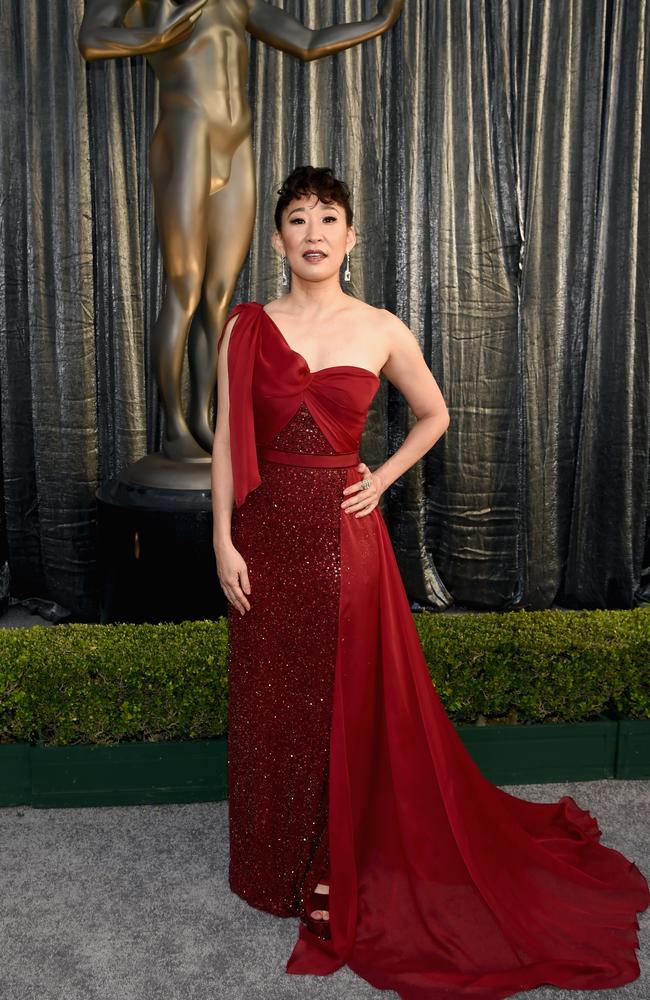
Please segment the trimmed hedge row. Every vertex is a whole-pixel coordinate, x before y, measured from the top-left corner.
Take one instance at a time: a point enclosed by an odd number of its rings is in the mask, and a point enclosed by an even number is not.
[[[76,624],[0,630],[0,743],[27,741],[43,745],[104,744],[137,740],[203,739],[223,735],[227,729],[227,619],[186,622],[178,624]],[[447,712],[454,723],[487,723],[570,722],[589,719],[604,714],[650,719],[650,607],[626,611],[523,611],[464,614],[417,613],[414,618],[432,679]]]
[[[74,624],[0,630],[0,742],[30,741],[45,745],[65,745],[79,743],[110,744],[123,741],[207,738],[227,732],[227,620],[174,623],[170,624]]]
[[[587,720],[603,713],[631,718],[650,718],[650,607],[629,610],[566,611],[562,610],[495,612],[456,615],[420,614],[415,619],[432,679],[449,716],[455,721],[483,723],[568,722]]]

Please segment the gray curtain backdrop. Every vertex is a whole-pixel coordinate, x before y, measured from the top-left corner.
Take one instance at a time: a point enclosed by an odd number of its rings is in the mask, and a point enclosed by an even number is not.
[[[650,17],[643,0],[408,0],[390,35],[309,65],[250,40],[250,94],[258,169],[258,218],[253,242],[233,300],[275,298],[280,292],[278,266],[270,243],[277,186],[295,164],[329,165],[352,186],[358,242],[352,256],[353,293],[400,316],[414,332],[447,400],[452,420],[445,437],[381,501],[411,601],[435,609],[453,603],[480,609],[632,606],[650,595],[648,344],[650,289],[648,77]],[[76,47],[84,0],[0,0],[0,185],[0,358],[2,531],[13,596],[44,596],[91,620],[97,615],[95,488],[161,442],[161,416],[149,359],[149,334],[158,309],[163,282],[147,167],[148,144],[157,118],[156,78],[142,58],[85,64]],[[372,469],[399,447],[413,419],[401,395],[383,379],[364,435],[363,456]],[[310,26],[372,16],[377,6],[369,0],[275,0]]]

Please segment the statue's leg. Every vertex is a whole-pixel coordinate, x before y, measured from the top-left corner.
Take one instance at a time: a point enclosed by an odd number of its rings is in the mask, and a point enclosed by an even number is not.
[[[180,460],[206,457],[205,451],[191,433],[182,411],[181,400],[181,375],[189,327],[200,297],[205,268],[208,226],[206,217],[210,186],[210,157],[208,131],[204,117],[185,108],[182,113],[164,112],[152,139],[150,153],[150,169],[154,190],[156,219],[166,278],[166,291],[152,334],[152,362],[165,416],[163,451],[167,457]]]
[[[256,203],[255,169],[250,134],[234,152],[229,182],[209,198],[206,213],[208,237],[204,283],[199,313],[201,321],[192,323],[188,352],[192,387],[190,405],[190,426],[195,437],[206,448],[212,449],[213,435],[210,418],[210,404],[217,377],[217,342],[225,320],[236,282],[249,248],[254,226]]]

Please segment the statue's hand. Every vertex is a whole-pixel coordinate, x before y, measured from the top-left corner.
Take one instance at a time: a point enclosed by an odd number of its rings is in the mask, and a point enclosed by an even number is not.
[[[179,6],[175,5],[171,0],[160,0],[151,30],[151,42],[158,48],[163,48],[181,41],[189,36],[207,0],[191,0]]]
[[[404,0],[381,0],[378,4],[378,14],[384,19],[388,21],[387,28],[391,27],[396,21],[399,16]]]

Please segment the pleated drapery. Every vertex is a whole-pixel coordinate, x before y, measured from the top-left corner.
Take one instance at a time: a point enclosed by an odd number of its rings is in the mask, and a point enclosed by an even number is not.
[[[277,187],[295,164],[331,165],[352,189],[358,240],[352,255],[352,293],[400,315],[416,336],[448,403],[452,423],[440,443],[385,494],[382,504],[409,597],[423,606],[461,605],[488,608],[568,606],[631,607],[650,595],[650,533],[648,527],[649,132],[648,63],[650,24],[647,0],[457,0],[409,0],[389,35],[308,65],[250,39],[249,87],[258,175],[258,213],[254,237],[232,301],[266,301],[280,294],[279,266],[270,244]],[[1,121],[0,282],[0,363],[3,526],[13,595],[46,597],[91,620],[98,612],[94,489],[132,461],[161,446],[162,421],[149,355],[149,337],[164,288],[146,157],[157,118],[157,80],[143,58],[85,63],[76,47],[84,0],[26,4],[4,0],[0,43]],[[365,431],[363,457],[373,469],[401,444],[413,418],[401,395],[383,379]],[[375,0],[284,0],[279,5],[312,27],[373,16]]]

